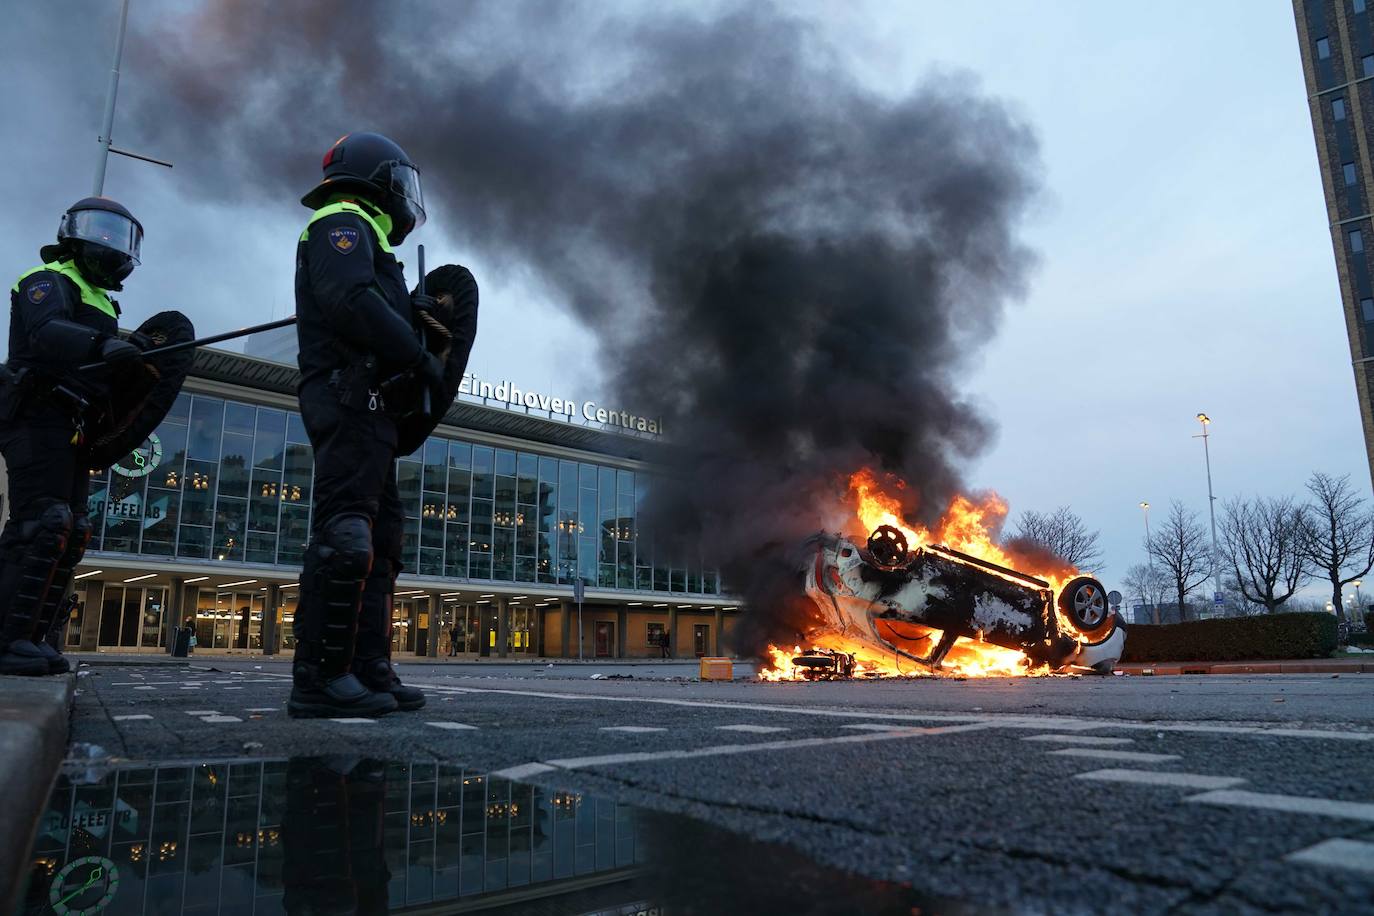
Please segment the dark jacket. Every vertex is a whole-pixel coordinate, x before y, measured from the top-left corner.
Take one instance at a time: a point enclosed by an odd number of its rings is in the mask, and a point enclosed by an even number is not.
[[[378,380],[390,377],[417,360],[422,348],[413,327],[410,295],[405,282],[402,267],[393,254],[385,250],[366,221],[355,214],[342,211],[312,222],[297,248],[295,290],[302,390],[327,379],[334,371],[356,366],[370,356],[376,359]]]
[[[80,291],[70,279],[53,270],[38,270],[23,278],[12,291],[8,365],[13,369],[28,368],[45,377],[77,388],[87,395],[104,396],[108,391],[108,375],[100,372],[77,373],[77,366],[98,360],[101,345],[118,331],[118,319],[82,301]]]

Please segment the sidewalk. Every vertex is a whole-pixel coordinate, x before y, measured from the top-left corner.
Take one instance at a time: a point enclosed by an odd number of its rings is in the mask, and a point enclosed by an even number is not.
[[[70,717],[75,691],[75,674],[59,677],[36,678],[0,676],[0,798],[4,799],[4,829],[0,831],[0,912],[15,912],[16,900],[28,875],[27,852],[31,846],[66,749]]]
[[[1168,675],[1273,674],[1374,674],[1374,659],[1345,658],[1341,659],[1314,659],[1237,662],[1209,662],[1205,661],[1185,662],[1119,663],[1115,670],[1132,675]]]

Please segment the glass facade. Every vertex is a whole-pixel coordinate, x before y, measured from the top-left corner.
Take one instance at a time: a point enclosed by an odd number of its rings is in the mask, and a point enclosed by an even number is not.
[[[404,573],[461,581],[569,584],[578,575],[597,588],[716,596],[721,591],[717,572],[703,568],[700,557],[674,557],[655,551],[651,534],[640,530],[636,519],[651,479],[645,473],[457,439],[431,437],[418,451],[397,461],[398,490],[405,509]],[[294,412],[199,394],[182,394],[151,440],[111,469],[91,476],[90,512],[95,527],[89,551],[299,568],[309,536],[313,457],[301,418]],[[251,639],[251,626],[231,639]]]

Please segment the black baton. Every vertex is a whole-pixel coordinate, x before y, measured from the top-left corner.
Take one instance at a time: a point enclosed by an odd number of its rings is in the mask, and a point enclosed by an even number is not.
[[[424,247],[421,243],[417,248],[417,267],[419,275],[417,285],[417,293],[421,296],[425,295],[425,258]],[[432,397],[429,384],[425,383],[422,387],[422,395],[421,410],[426,416],[430,415],[432,407]],[[428,353],[428,343],[425,323],[421,320],[419,330],[421,347]]]
[[[198,339],[151,349],[141,353],[142,357],[156,356],[169,354],[255,334],[295,324],[298,318],[294,315],[283,319]],[[79,366],[78,371],[88,371],[107,367],[107,363],[100,361]]]

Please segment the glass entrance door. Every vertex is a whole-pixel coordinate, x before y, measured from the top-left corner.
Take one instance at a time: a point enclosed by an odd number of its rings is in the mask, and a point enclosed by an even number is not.
[[[614,653],[615,639],[615,623],[607,621],[598,621],[595,625],[595,657],[612,657]]]
[[[508,652],[516,654],[533,654],[536,648],[533,644],[534,632],[535,608],[517,605],[513,605],[508,608]]]
[[[395,600],[393,607],[391,635],[392,653],[415,652],[417,626],[412,625],[413,620],[417,625],[419,612],[416,601],[409,599]]]
[[[98,645],[100,649],[132,651],[154,651],[165,644],[163,617],[166,601],[166,588],[157,586],[151,587],[106,585],[102,603]]]
[[[266,594],[262,592],[207,591],[202,589],[199,594],[196,621],[197,651],[258,653],[262,652],[262,620]]]

